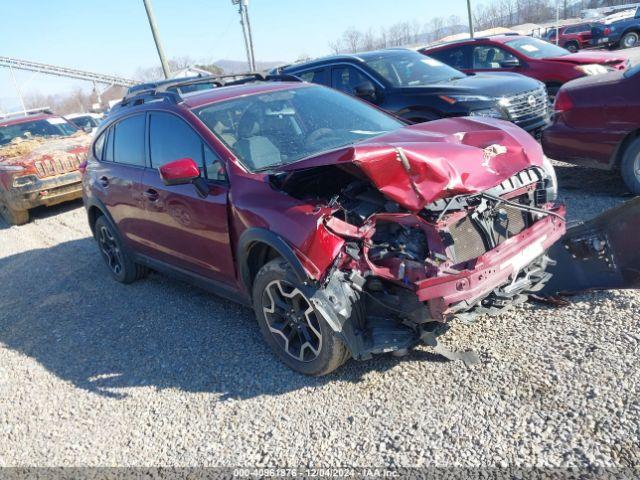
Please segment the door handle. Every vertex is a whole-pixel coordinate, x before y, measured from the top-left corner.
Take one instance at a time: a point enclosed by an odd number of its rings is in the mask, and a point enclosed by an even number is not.
[[[152,202],[153,202],[157,201],[159,197],[159,193],[155,190],[153,189],[149,189],[145,191],[144,190],[143,194],[146,199]]]
[[[109,179],[105,176],[101,176],[98,181],[101,186],[106,187],[109,185]]]

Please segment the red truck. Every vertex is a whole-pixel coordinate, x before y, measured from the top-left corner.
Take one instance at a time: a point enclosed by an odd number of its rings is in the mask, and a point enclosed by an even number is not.
[[[6,115],[0,118],[0,215],[9,225],[20,225],[29,222],[29,210],[40,205],[50,206],[82,197],[80,165],[85,159],[92,137],[64,119],[47,111],[38,110],[15,115]]]
[[[573,53],[590,46],[592,35],[591,29],[596,24],[592,23],[581,23],[579,24],[560,26],[558,29],[554,28],[550,29],[545,36],[545,40],[549,42],[557,45]],[[556,35],[559,30],[559,38],[556,44]]]

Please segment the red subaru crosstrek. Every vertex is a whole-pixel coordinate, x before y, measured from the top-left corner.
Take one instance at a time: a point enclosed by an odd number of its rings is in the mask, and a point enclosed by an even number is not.
[[[500,35],[464,40],[420,49],[420,52],[468,73],[488,71],[498,72],[502,71],[519,73],[537,79],[546,85],[550,96],[554,96],[560,86],[568,81],[581,77],[606,73],[613,70],[625,70],[629,65],[629,61],[625,57],[615,53],[598,51],[589,51],[574,53],[545,41],[531,37],[516,35]]]
[[[305,374],[322,375],[335,369],[350,357],[365,359],[376,353],[391,351],[402,353],[423,341],[434,347],[441,324],[454,317],[496,312],[526,299],[526,294],[542,287],[548,279],[546,250],[565,232],[564,207],[554,204],[556,185],[553,170],[535,139],[511,123],[489,118],[454,118],[410,126],[365,102],[329,88],[302,82],[268,81],[257,75],[226,84],[222,78],[214,88],[189,94],[178,93],[202,80],[164,82],[136,89],[115,109],[98,130],[84,175],[84,199],[89,221],[103,259],[115,279],[126,284],[142,277],[149,268],[175,275],[254,308],[263,336],[284,363]]]

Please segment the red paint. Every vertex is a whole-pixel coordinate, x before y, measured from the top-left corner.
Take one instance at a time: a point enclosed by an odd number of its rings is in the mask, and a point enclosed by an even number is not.
[[[572,80],[586,75],[575,67],[581,65],[598,64],[624,71],[627,67],[627,59],[623,56],[612,52],[594,51],[585,51],[561,56],[538,59],[528,56],[506,44],[508,42],[518,39],[518,36],[510,35],[506,36],[502,35],[485,38],[471,39],[433,47],[427,47],[420,50],[423,54],[427,55],[465,46],[469,47],[480,46],[494,46],[502,49],[518,58],[521,66],[509,68],[494,68],[490,69],[474,68],[460,68],[467,73],[487,71],[495,72],[504,71],[519,73],[537,79],[550,86],[558,86]]]
[[[282,170],[289,171],[323,165],[353,163],[368,177],[383,194],[411,211],[418,211],[434,201],[454,195],[476,193],[487,189],[529,166],[541,164],[542,154],[540,147],[534,139],[523,130],[508,122],[492,119],[450,118],[406,127],[400,130],[365,141],[354,146],[286,166]],[[484,149],[492,145],[499,145],[506,148],[506,152],[486,160]],[[398,149],[402,149],[409,163],[408,171],[399,159]]]
[[[182,158],[184,159],[179,159],[166,164],[160,167],[160,175],[166,185],[175,185],[183,183],[187,183],[200,176],[200,172],[198,166],[195,161],[190,158]]]
[[[607,169],[615,168],[618,164],[619,156],[624,140],[640,131],[640,72],[626,78],[622,72],[613,72],[608,74],[576,80],[565,85],[559,92],[556,104],[556,113],[550,126],[543,131],[542,144],[547,155],[552,158],[578,164]]]

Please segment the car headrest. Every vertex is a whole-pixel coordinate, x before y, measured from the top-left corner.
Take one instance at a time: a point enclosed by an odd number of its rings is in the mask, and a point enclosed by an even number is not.
[[[261,116],[257,110],[250,108],[243,114],[238,124],[238,138],[247,138],[258,135],[260,131],[260,126]]]

